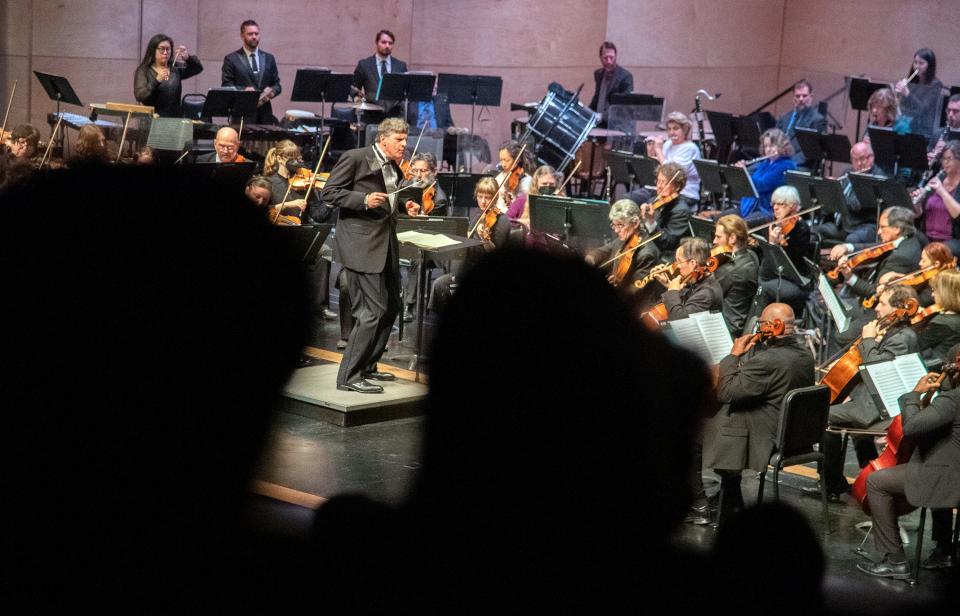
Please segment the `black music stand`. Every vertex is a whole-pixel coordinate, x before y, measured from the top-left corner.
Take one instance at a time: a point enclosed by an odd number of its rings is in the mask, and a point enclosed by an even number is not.
[[[869,98],[876,91],[883,88],[888,88],[889,84],[884,83],[872,82],[868,79],[853,77],[848,77],[848,96],[852,107],[857,110],[856,130],[855,134],[858,139],[860,135],[861,113],[867,110]]]
[[[716,222],[713,220],[696,216],[691,216],[688,221],[689,228],[692,236],[704,239],[711,245],[715,236]]]
[[[231,163],[213,163],[193,163],[185,167],[188,171],[213,180],[233,188],[242,189],[245,184],[256,171],[257,163],[253,162]]]
[[[720,198],[721,206],[721,211],[727,209],[731,200],[739,200],[746,197],[758,198],[758,194],[754,186],[750,175],[745,168],[731,165],[723,165],[714,161],[697,159],[693,161],[701,180],[701,192],[709,193]]]
[[[353,75],[345,73],[333,73],[328,69],[297,69],[290,102],[317,102],[321,103],[320,122],[320,128],[316,135],[316,146],[320,149],[320,142],[325,126],[326,102],[333,104],[340,102],[346,102],[349,98]]]
[[[34,71],[34,73],[43,88],[50,99],[55,101],[57,106],[56,112],[59,118],[61,102],[82,107],[82,103],[69,82],[65,77]]]
[[[146,145],[155,150],[161,150],[182,152],[187,145],[193,142],[194,126],[192,120],[185,118],[153,118],[150,125]]]
[[[314,263],[319,257],[322,246],[333,227],[330,223],[298,226],[275,225],[271,227],[289,242],[294,257],[303,263],[308,264]]]
[[[879,219],[883,209],[893,206],[898,206],[912,209],[912,200],[905,187],[892,177],[888,178],[874,175],[850,172],[847,176],[859,201],[865,208],[874,203],[877,209],[877,229],[879,235]]]
[[[845,218],[847,214],[846,204],[843,194],[843,189],[839,180],[829,179],[811,175],[807,173],[792,170],[786,172],[785,180],[786,184],[796,187],[800,196],[802,211],[819,206],[821,208],[819,213],[831,216],[838,213]]]
[[[765,276],[771,277],[776,276],[778,282],[776,292],[775,301],[780,303],[780,293],[782,280],[787,280],[805,289],[810,283],[810,279],[803,277],[780,245],[771,243],[761,235],[755,233],[751,236],[756,239],[763,253],[760,272],[761,278]]]
[[[448,104],[462,104],[471,105],[471,114],[470,135],[475,135],[474,126],[477,106],[486,107],[499,107],[501,103],[501,97],[503,82],[502,78],[497,76],[471,75],[439,73],[437,77],[437,95],[446,94]],[[469,154],[468,169],[472,168],[473,152],[471,147]]]
[[[231,122],[238,118],[255,116],[257,112],[257,105],[261,91],[253,90],[239,90],[228,87],[226,88],[213,88],[208,91],[201,113],[201,118],[210,119],[214,117],[228,117]]]
[[[620,184],[626,184],[628,192],[633,187],[634,183],[644,186],[648,185],[653,186],[656,182],[656,169],[660,163],[656,159],[638,154],[614,150],[608,153],[608,162],[611,172],[611,178],[613,186]]]
[[[531,231],[543,233],[583,251],[593,246],[602,244],[612,237],[609,219],[610,204],[605,201],[543,195],[530,195]]]
[[[872,148],[875,154],[877,165],[883,168],[893,166],[893,176],[897,175],[899,168],[904,167],[917,171],[922,171],[928,168],[926,149],[928,138],[923,135],[914,133],[899,134],[888,128],[868,126],[868,132]]]
[[[471,208],[475,206],[474,191],[477,183],[483,178],[488,176],[484,174],[460,173],[438,173],[437,178],[438,184],[447,197],[449,210],[451,214],[467,216]]]
[[[736,144],[739,151],[743,152],[749,149],[759,151],[760,139],[760,132],[756,117],[740,116],[727,113],[707,110],[706,113],[718,145],[718,160],[724,160],[729,161],[733,151],[733,145]],[[726,148],[726,157],[722,156]]]
[[[812,129],[804,128],[794,128],[794,134],[807,161],[815,161],[815,165],[809,166],[818,173],[822,173],[826,161],[846,163],[851,163],[850,154],[851,145],[848,137],[843,134],[820,133]]]
[[[407,107],[409,102],[426,102],[432,99],[436,76],[432,74],[406,73],[387,73],[382,76],[377,91],[376,100],[381,101],[386,100],[403,102],[403,117],[407,117]],[[384,112],[389,111],[384,104]]]

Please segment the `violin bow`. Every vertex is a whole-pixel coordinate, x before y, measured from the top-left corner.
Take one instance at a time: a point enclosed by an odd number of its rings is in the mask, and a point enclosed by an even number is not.
[[[578,160],[575,166],[567,176],[554,194],[559,196],[563,191],[570,180],[575,174],[582,164],[582,160]]]
[[[304,200],[307,201],[313,188],[318,174],[330,144],[332,136],[331,134],[326,141],[324,147],[318,160],[311,178]]]
[[[57,133],[60,128],[61,124],[63,120],[63,115],[61,114],[54,128],[45,152],[38,169],[42,169],[44,165],[47,161],[50,155],[53,144],[56,138]]]
[[[498,196],[504,184],[518,164],[521,159],[522,155],[528,145],[524,143],[509,169],[498,183],[497,188],[494,194]],[[467,236],[469,239],[479,226],[481,221],[483,220],[483,216],[489,208],[490,206],[483,210],[475,225],[471,229]],[[495,198],[492,202],[491,206],[495,206],[496,201]]]
[[[4,116],[2,126],[0,126],[0,138],[2,138],[2,135],[6,133],[6,127],[8,120],[9,115],[16,90],[18,82],[16,79],[13,84],[13,85]]]
[[[821,208],[821,204],[807,209],[802,210],[790,215],[782,220],[776,220],[748,229],[748,234],[752,234],[756,232],[777,224],[783,224],[788,218],[799,217],[812,212]]]
[[[422,128],[410,157],[411,165],[413,158],[416,154],[418,150],[420,142],[427,126],[426,122]]]
[[[123,148],[127,134],[128,130],[129,123],[132,116],[132,112],[128,111],[124,122],[122,134],[120,142],[118,148],[118,154],[115,162],[119,162],[121,157]]]
[[[644,240],[637,245],[629,249],[620,252],[598,266],[601,269],[617,260],[621,257],[630,254],[635,251],[660,237],[664,233],[661,231]]]

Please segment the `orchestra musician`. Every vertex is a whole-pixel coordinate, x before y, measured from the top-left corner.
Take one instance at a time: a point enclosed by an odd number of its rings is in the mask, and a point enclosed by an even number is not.
[[[906,354],[919,351],[917,333],[910,327],[908,320],[893,323],[885,327],[881,327],[881,321],[898,309],[904,308],[910,299],[916,300],[916,294],[912,287],[897,285],[885,290],[879,297],[876,307],[876,319],[865,324],[860,331],[861,338],[857,345],[863,364],[887,361]],[[864,383],[860,381],[852,390],[848,400],[831,406],[828,417],[829,424],[836,427],[867,428],[887,419],[877,406]],[[849,492],[850,487],[843,475],[842,438],[839,434],[825,433],[822,441],[824,457],[821,477],[829,498],[835,501],[843,494]],[[854,435],[853,440],[859,464],[861,468],[878,455],[872,437]]]
[[[531,178],[529,193],[520,192],[510,204],[507,211],[508,218],[521,224],[529,230],[530,222],[529,195],[553,195],[561,182],[558,172],[552,167],[548,165],[542,165],[535,170]]]
[[[948,350],[956,344],[960,343],[960,272],[954,268],[942,270],[931,280],[930,285],[934,303],[941,310],[922,325],[918,334],[918,347],[925,360],[948,361]]]
[[[722,313],[728,328],[735,337],[741,334],[755,297],[758,284],[759,259],[756,253],[748,247],[748,229],[744,220],[737,215],[726,215],[717,220],[713,242],[714,250],[729,251],[729,259],[725,260],[714,273],[723,293]]]
[[[689,235],[689,219],[693,212],[689,204],[679,196],[686,185],[687,179],[682,167],[673,161],[659,165],[656,172],[656,190],[660,201],[673,197],[655,209],[650,202],[641,204],[641,217],[647,232],[651,234],[662,232],[661,236],[654,241],[661,252],[661,261],[668,262],[673,259],[674,253],[682,238]]]
[[[404,119],[388,118],[379,124],[377,140],[373,145],[344,152],[332,171],[320,198],[339,210],[334,242],[334,259],[343,266],[352,306],[353,325],[337,377],[337,389],[362,393],[382,393],[384,389],[368,380],[391,381],[396,378],[390,373],[378,371],[377,363],[384,351],[394,321],[401,308],[400,293],[399,251],[395,220],[397,212],[396,194],[403,177],[400,166],[407,144],[408,126]],[[412,207],[407,213],[415,214]]]
[[[929,240],[946,243],[954,254],[960,254],[960,190],[960,141],[953,140],[947,143],[940,154],[943,177],[935,176],[929,179],[924,189],[919,189],[913,193],[916,200],[915,213],[921,216],[921,229]]]
[[[392,56],[392,50],[395,43],[395,35],[390,31],[385,29],[377,32],[375,38],[375,52],[372,56],[359,60],[354,71],[353,87],[358,96],[362,90],[362,99],[372,103],[381,103],[384,107],[384,113],[388,116],[400,113],[399,103],[394,101],[383,101],[377,98],[378,88],[383,74],[404,73],[408,71],[406,63]]]
[[[869,127],[888,128],[899,134],[905,134],[910,132],[913,119],[909,116],[902,114],[899,101],[895,93],[890,88],[882,88],[877,90],[869,97],[867,106],[869,113],[868,123],[861,140],[870,144]],[[887,174],[893,175],[893,168],[882,167]]]
[[[823,222],[812,227],[812,231],[816,232],[823,239],[835,240],[850,243],[867,243],[873,241],[876,235],[877,212],[875,203],[861,205],[846,173],[840,180],[846,206],[841,213],[837,214],[835,220]],[[851,147],[850,154],[852,166],[851,172],[887,177],[886,173],[875,165],[875,157],[871,145],[866,142],[858,142]]]
[[[26,160],[36,160],[39,164],[39,155],[40,133],[38,129],[28,124],[22,124],[15,127],[10,133],[9,141],[6,145],[9,151],[9,157]]]
[[[710,255],[710,246],[704,239],[697,237],[684,237],[677,248],[675,262],[679,273],[671,279],[664,271],[655,275],[656,280],[667,288],[660,298],[665,307],[669,320],[684,318],[698,312],[722,310],[723,293],[719,283],[714,276],[708,273],[698,276],[694,274],[695,270],[703,270]]]
[[[714,469],[721,478],[721,496],[718,522],[722,522],[726,515],[742,508],[741,475],[743,469],[765,470],[775,441],[783,399],[793,389],[814,385],[814,364],[812,355],[795,332],[793,311],[788,304],[774,303],[767,306],[761,314],[760,324],[781,320],[784,325],[784,333],[754,345],[751,333],[737,338],[730,353],[718,365],[717,398],[722,405],[717,415],[706,421],[703,439],[703,467]]]
[[[77,140],[74,147],[75,155],[69,159],[66,163],[68,167],[84,163],[105,163],[109,162],[109,155],[105,136],[100,128],[94,124],[88,124],[81,127],[78,133]]]
[[[776,127],[784,133],[789,140],[794,152],[792,158],[798,167],[804,166],[806,160],[797,140],[795,129],[799,128],[812,129],[824,134],[827,130],[827,122],[825,117],[821,114],[813,103],[813,89],[811,84],[804,78],[794,84],[793,93],[793,101],[794,107],[792,111],[786,113],[777,120]]]
[[[903,395],[897,400],[901,411],[903,438],[917,438],[917,444],[908,462],[878,470],[867,477],[866,491],[872,517],[875,548],[879,557],[857,564],[859,570],[874,576],[904,579],[910,576],[909,564],[904,553],[898,526],[898,517],[921,506],[933,509],[933,530],[934,550],[921,565],[925,568],[946,568],[955,565],[953,538],[951,530],[952,510],[960,500],[960,389],[955,375],[947,375],[949,390],[940,392],[926,407],[922,397],[935,388],[939,373],[930,373],[919,380],[913,391]],[[955,359],[960,351],[960,344],[950,349],[950,356]]]
[[[913,118],[913,124],[912,131],[932,138],[934,127],[939,119],[937,115],[940,108],[940,101],[944,88],[942,83],[936,76],[937,63],[935,53],[930,48],[921,48],[915,53],[906,77],[897,82],[894,86],[894,92],[900,99],[900,107],[903,113]],[[909,80],[907,79],[916,72],[916,76]]]
[[[532,181],[529,170],[537,168],[530,153],[515,141],[511,140],[502,144],[499,149],[499,163],[497,170],[496,180],[501,189],[496,205],[503,212],[507,212],[510,206],[520,195],[529,193]],[[507,172],[512,169],[512,178],[505,178]],[[520,157],[515,167],[514,162]],[[516,182],[510,181],[516,177]]]
[[[946,125],[937,128],[931,141],[931,149],[928,153],[928,163],[932,164],[946,144],[947,131],[960,131],[960,94],[955,94],[950,96],[947,102],[945,111],[946,119]]]
[[[265,216],[270,216],[272,208],[270,207],[273,191],[273,184],[267,179],[260,175],[254,175],[246,182],[245,189],[245,194],[251,202],[259,208],[263,210]]]
[[[165,34],[156,34],[149,40],[143,59],[135,71],[134,86],[134,98],[142,104],[154,107],[154,112],[162,117],[182,117],[182,105],[181,101],[182,81],[202,72],[203,67],[197,56],[189,54],[186,47],[182,45],[175,47],[173,40]]]
[[[680,194],[681,198],[685,200],[692,211],[697,211],[700,197],[700,181],[698,172],[693,161],[700,158],[700,150],[691,138],[692,124],[687,116],[680,112],[675,111],[668,114],[666,122],[667,139],[658,136],[648,139],[646,143],[647,155],[662,163],[671,162],[679,164],[683,169],[686,179],[686,184]],[[630,193],[630,198],[639,204],[649,201],[653,196],[648,189],[640,188]]]
[[[267,152],[264,163],[263,176],[271,185],[271,205],[275,208],[273,215],[277,214],[276,209],[283,208],[282,215],[292,214],[301,219],[303,224],[327,222],[331,218],[332,210],[320,200],[320,187],[315,186],[310,192],[309,202],[304,200],[309,179],[295,178],[300,170],[304,168],[300,148],[291,140],[281,140]],[[300,180],[302,187],[291,184],[293,179]]]
[[[804,262],[804,257],[811,257],[810,230],[807,222],[795,215],[800,209],[800,194],[793,185],[783,185],[772,192],[771,200],[775,223],[770,226],[767,231],[769,242],[782,247],[790,260],[800,273],[809,269]],[[760,270],[760,284],[764,303],[777,301],[790,304],[796,313],[807,299],[808,290],[799,286],[790,280],[777,275],[774,263],[765,261]],[[789,233],[783,231],[790,226]]]
[[[607,108],[609,104],[609,99],[612,94],[621,94],[633,92],[633,74],[617,64],[617,49],[614,43],[605,40],[601,45],[599,51],[600,60],[602,66],[594,72],[595,88],[595,93],[589,105],[590,109],[600,114],[601,125],[605,127]]]
[[[245,162],[246,160],[243,156],[239,154],[239,135],[236,130],[231,127],[228,126],[219,128],[215,136],[214,143],[214,152],[201,155],[196,158],[196,162],[201,163],[232,163]]]
[[[245,117],[246,121],[261,124],[278,124],[272,112],[271,100],[281,93],[280,78],[275,57],[271,54],[264,52],[259,48],[260,40],[260,32],[258,24],[252,20],[245,20],[240,27],[242,44],[241,48],[225,56],[222,65],[221,86],[260,92],[256,113]]]
[[[949,268],[956,269],[956,263],[953,254],[947,246],[940,242],[931,242],[923,247],[917,271],[932,268],[939,270]],[[913,285],[918,295],[921,307],[929,306],[935,302],[928,284],[922,283],[917,285]],[[905,275],[891,271],[878,278],[877,293],[881,292],[889,284],[894,284]]]
[[[430,212],[425,212],[425,205],[409,201],[405,205],[407,209],[412,208],[415,213],[433,216],[445,216],[448,200],[447,196],[436,181],[437,161],[435,156],[428,152],[419,152],[411,158],[410,167],[411,180],[404,182],[404,186],[416,181],[424,188],[426,194],[428,187],[432,195],[428,200],[425,195],[424,202],[430,205]],[[417,301],[419,275],[422,264],[418,262],[415,266],[409,270],[404,287],[404,309],[403,318],[405,322],[412,322],[414,318],[414,307]]]
[[[759,162],[751,172],[751,178],[758,194],[758,198],[748,197],[741,199],[739,206],[739,215],[751,226],[772,220],[773,213],[770,201],[773,191],[784,184],[786,171],[795,170],[797,166],[793,159],[793,147],[785,134],[776,128],[766,130],[761,136],[761,155],[771,157]],[[746,167],[746,161],[737,161],[736,166]],[[737,212],[723,212],[724,214]]]
[[[649,235],[641,225],[640,207],[630,199],[620,199],[611,206],[609,214],[610,225],[616,235],[615,239],[587,254],[586,260],[589,264],[598,266],[607,263],[603,269],[608,275],[608,279],[620,289],[627,292],[633,292],[636,288],[633,283],[650,273],[650,269],[659,261],[659,251],[654,242],[649,242],[629,253],[625,252],[647,239]],[[614,256],[623,254],[620,258],[610,261]]]

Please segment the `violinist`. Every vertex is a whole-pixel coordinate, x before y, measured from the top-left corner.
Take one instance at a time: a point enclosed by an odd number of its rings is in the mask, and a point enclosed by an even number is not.
[[[704,239],[697,237],[688,237],[682,239],[676,253],[677,276],[670,277],[666,272],[656,274],[656,279],[667,288],[660,298],[666,310],[668,321],[688,317],[692,314],[707,311],[720,311],[722,307],[723,292],[719,283],[713,275],[706,271],[706,262],[711,255],[710,246]]]
[[[554,168],[548,165],[544,165],[537,168],[533,174],[530,188],[527,194],[522,193],[515,198],[508,208],[507,215],[511,221],[516,221],[529,229],[530,222],[529,195],[554,195],[560,184],[560,176]]]
[[[954,268],[939,271],[930,283],[930,287],[935,306],[939,311],[923,324],[918,333],[918,346],[925,360],[947,362],[949,348],[960,342],[960,271]]]
[[[66,163],[68,167],[86,163],[106,163],[110,160],[105,136],[100,128],[93,124],[89,124],[82,127],[79,131],[76,143],[74,147],[75,155],[69,159]]]
[[[134,95],[137,101],[144,105],[153,106],[155,112],[162,117],[180,117],[182,113],[181,101],[182,81],[200,73],[204,69],[197,56],[189,54],[185,46],[176,47],[170,37],[164,34],[157,34],[149,40],[143,59],[135,71],[134,88]]]
[[[254,205],[263,210],[265,216],[270,216],[271,212],[270,206],[272,198],[272,191],[273,185],[269,180],[259,175],[253,175],[247,182],[245,186],[245,195]]]
[[[870,242],[876,238],[877,211],[875,203],[861,204],[847,175],[845,173],[840,179],[841,186],[846,207],[835,215],[834,220],[826,220],[811,229],[823,239],[854,243]],[[887,177],[886,173],[875,165],[875,155],[869,143],[859,142],[851,147],[850,154],[852,166],[849,172],[874,175],[880,177]]]
[[[863,364],[891,360],[899,356],[919,351],[917,335],[909,325],[909,319],[889,322],[898,309],[904,309],[910,300],[916,300],[916,293],[911,287],[895,286],[886,290],[880,295],[876,308],[877,319],[865,324],[860,331],[861,338],[856,344]],[[868,428],[886,419],[876,405],[866,386],[860,381],[852,390],[848,400],[832,405],[829,412],[829,424],[833,426],[857,428]],[[829,499],[836,501],[843,494],[849,492],[850,487],[843,475],[842,438],[837,434],[825,433],[823,439],[824,462],[822,468],[822,477]],[[861,468],[878,455],[872,437],[856,436],[853,439],[859,464]]]
[[[689,204],[679,196],[686,185],[687,178],[681,166],[673,161],[659,165],[656,174],[657,201],[641,204],[641,217],[648,234],[663,233],[655,242],[661,253],[661,260],[667,262],[673,260],[674,253],[682,238],[689,235],[689,219],[693,212]],[[659,201],[658,207],[652,206]]]
[[[588,263],[595,266],[603,265],[611,283],[621,290],[630,291],[636,289],[632,282],[647,275],[652,267],[658,262],[659,252],[654,242],[650,242],[638,248],[636,247],[649,236],[640,224],[640,210],[636,203],[628,199],[620,199],[612,205],[609,214],[610,224],[617,238],[590,252],[585,258]]]
[[[496,176],[496,181],[502,188],[496,205],[503,212],[507,212],[511,204],[521,193],[525,195],[529,192],[532,183],[532,179],[528,172],[536,167],[529,152],[516,142],[511,140],[502,144],[499,150],[499,159],[498,172]],[[510,177],[506,177],[507,172],[512,170]]]
[[[310,192],[309,203],[304,200],[312,173],[298,173],[304,166],[301,156],[300,148],[291,140],[282,140],[266,153],[263,177],[271,183],[271,203],[275,208],[283,207],[282,215],[293,215],[301,219],[303,224],[327,222],[331,217],[333,211],[320,200],[320,186],[315,186]]]
[[[945,244],[938,242],[931,242],[923,248],[917,270],[906,274],[901,274],[897,272],[887,272],[878,279],[877,293],[881,292],[886,286],[894,284],[904,284],[915,287],[921,306],[925,307],[935,303],[928,283],[939,271],[945,269],[956,269],[956,261],[951,251]],[[870,300],[876,298],[876,294],[864,301],[863,306],[869,307]]]
[[[230,126],[220,127],[215,136],[214,143],[214,152],[201,155],[196,158],[196,162],[201,163],[234,163],[245,162],[246,160],[239,152],[240,143],[237,131]]]
[[[448,200],[444,192],[436,181],[437,163],[436,157],[432,154],[427,152],[422,152],[414,155],[410,162],[409,172],[412,178],[404,183],[406,185],[417,181],[424,189],[424,204],[419,204],[411,201],[407,203],[408,209],[412,204],[416,212],[420,214],[444,217]]]
[[[717,220],[713,242],[713,253],[721,252],[727,255],[713,275],[720,285],[723,295],[722,311],[728,328],[734,336],[740,336],[756,294],[758,283],[759,259],[755,252],[748,247],[748,229],[744,220],[737,215],[726,215]]]
[[[792,158],[793,148],[788,138],[781,130],[775,128],[766,130],[761,136],[761,155],[771,157],[760,162],[751,170],[751,178],[759,197],[746,197],[740,200],[739,214],[751,226],[771,220],[773,214],[771,200],[773,191],[785,183],[785,173],[790,170],[794,170],[798,167]],[[746,168],[746,161],[741,160],[736,165]]]
[[[913,196],[918,207],[915,207],[915,213],[922,218],[921,229],[930,240],[946,243],[954,254],[960,254],[960,200],[960,141],[952,140],[945,145],[940,158],[942,170],[940,175],[930,178],[925,187],[914,192]]]
[[[15,127],[10,133],[10,138],[7,145],[9,149],[9,155],[14,158],[29,160],[35,160],[39,165],[39,156],[40,132],[35,128],[28,124],[23,124]]]
[[[951,530],[952,510],[960,500],[960,389],[954,372],[944,377],[945,388],[928,403],[924,396],[939,387],[940,373],[930,373],[919,380],[913,391],[902,395],[898,401],[901,412],[903,437],[916,439],[916,446],[908,462],[878,470],[866,479],[867,498],[870,504],[875,547],[878,557],[856,565],[860,571],[874,576],[904,579],[910,575],[909,563],[904,552],[898,527],[898,517],[918,507],[927,507],[933,509],[933,530],[934,550],[921,566],[925,568],[946,568],[956,564]],[[950,357],[955,359],[960,351],[960,344],[950,349]]]
[[[781,246],[798,271],[803,272],[808,269],[803,259],[811,254],[810,234],[809,225],[795,214],[800,210],[800,197],[796,187],[789,185],[785,185],[776,189],[770,197],[774,215],[774,223],[767,229],[767,238],[770,243]],[[760,270],[760,285],[765,303],[779,301],[790,304],[796,313],[805,302],[808,296],[808,290],[783,277],[777,275],[774,262],[765,261]]]
[[[814,364],[812,356],[795,332],[793,311],[788,304],[774,303],[764,308],[760,318],[760,327],[778,320],[784,324],[783,334],[767,338],[763,343],[754,343],[752,333],[737,338],[729,355],[720,362],[718,368],[717,397],[722,406],[717,415],[706,422],[703,439],[703,466],[715,470],[721,477],[720,519],[744,506],[740,485],[742,469],[766,470],[776,436],[783,400],[788,391],[814,384]]]

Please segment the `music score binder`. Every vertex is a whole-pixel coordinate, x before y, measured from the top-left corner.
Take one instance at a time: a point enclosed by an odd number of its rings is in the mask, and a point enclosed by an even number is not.
[[[722,313],[701,312],[693,314],[686,318],[669,321],[665,324],[664,329],[665,334],[678,345],[695,353],[711,365],[718,363],[732,351],[733,342]]]

